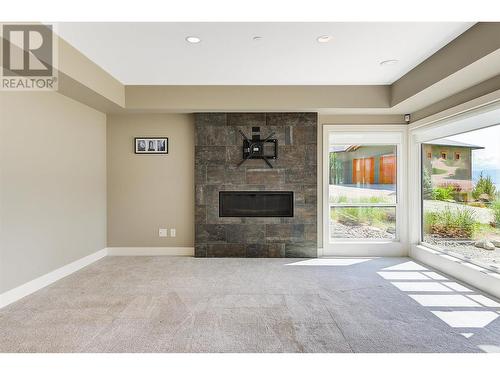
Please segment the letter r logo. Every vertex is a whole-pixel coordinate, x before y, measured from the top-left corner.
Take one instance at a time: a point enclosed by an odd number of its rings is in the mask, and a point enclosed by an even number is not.
[[[51,76],[53,72],[53,49],[52,26],[48,25],[4,24],[2,28],[3,43],[2,56],[3,76]]]

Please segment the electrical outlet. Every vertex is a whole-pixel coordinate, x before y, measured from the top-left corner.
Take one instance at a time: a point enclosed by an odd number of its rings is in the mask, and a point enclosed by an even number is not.
[[[176,230],[177,229],[174,228],[170,229],[170,237],[176,237]]]
[[[159,231],[159,237],[168,237],[168,233],[167,229],[163,228],[160,228]]]

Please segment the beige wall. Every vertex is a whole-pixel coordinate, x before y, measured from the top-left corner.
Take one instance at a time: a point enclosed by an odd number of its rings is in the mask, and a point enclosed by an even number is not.
[[[4,292],[69,263],[106,247],[106,162],[105,157],[106,119],[104,114],[54,92],[1,92],[0,97],[0,197],[0,292]]]
[[[194,116],[186,114],[129,114],[127,115],[108,115],[107,124],[108,205],[108,247],[194,247]],[[134,150],[134,137],[165,136],[169,138],[169,155],[135,155]],[[158,228],[176,228],[176,238],[159,238]]]

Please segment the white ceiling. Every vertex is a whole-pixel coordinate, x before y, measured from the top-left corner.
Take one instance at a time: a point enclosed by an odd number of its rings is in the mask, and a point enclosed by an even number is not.
[[[131,85],[299,85],[390,84],[469,28],[474,23],[59,23],[56,30],[59,35],[124,84]],[[331,35],[333,40],[324,44],[317,43],[316,38],[321,35]],[[197,44],[186,43],[185,36],[199,36],[203,40]],[[398,59],[399,63],[395,65],[381,66],[380,61]],[[254,36],[262,36],[260,41],[253,40]]]

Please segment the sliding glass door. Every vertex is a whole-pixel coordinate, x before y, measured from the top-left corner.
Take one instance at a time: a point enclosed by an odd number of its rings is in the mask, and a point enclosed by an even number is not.
[[[401,174],[403,131],[382,131],[375,133],[371,131],[358,131],[348,132],[339,130],[334,126],[327,126],[324,135],[324,192],[323,196],[324,206],[324,255],[384,255],[401,249],[400,241],[401,227],[400,196],[402,179]]]

